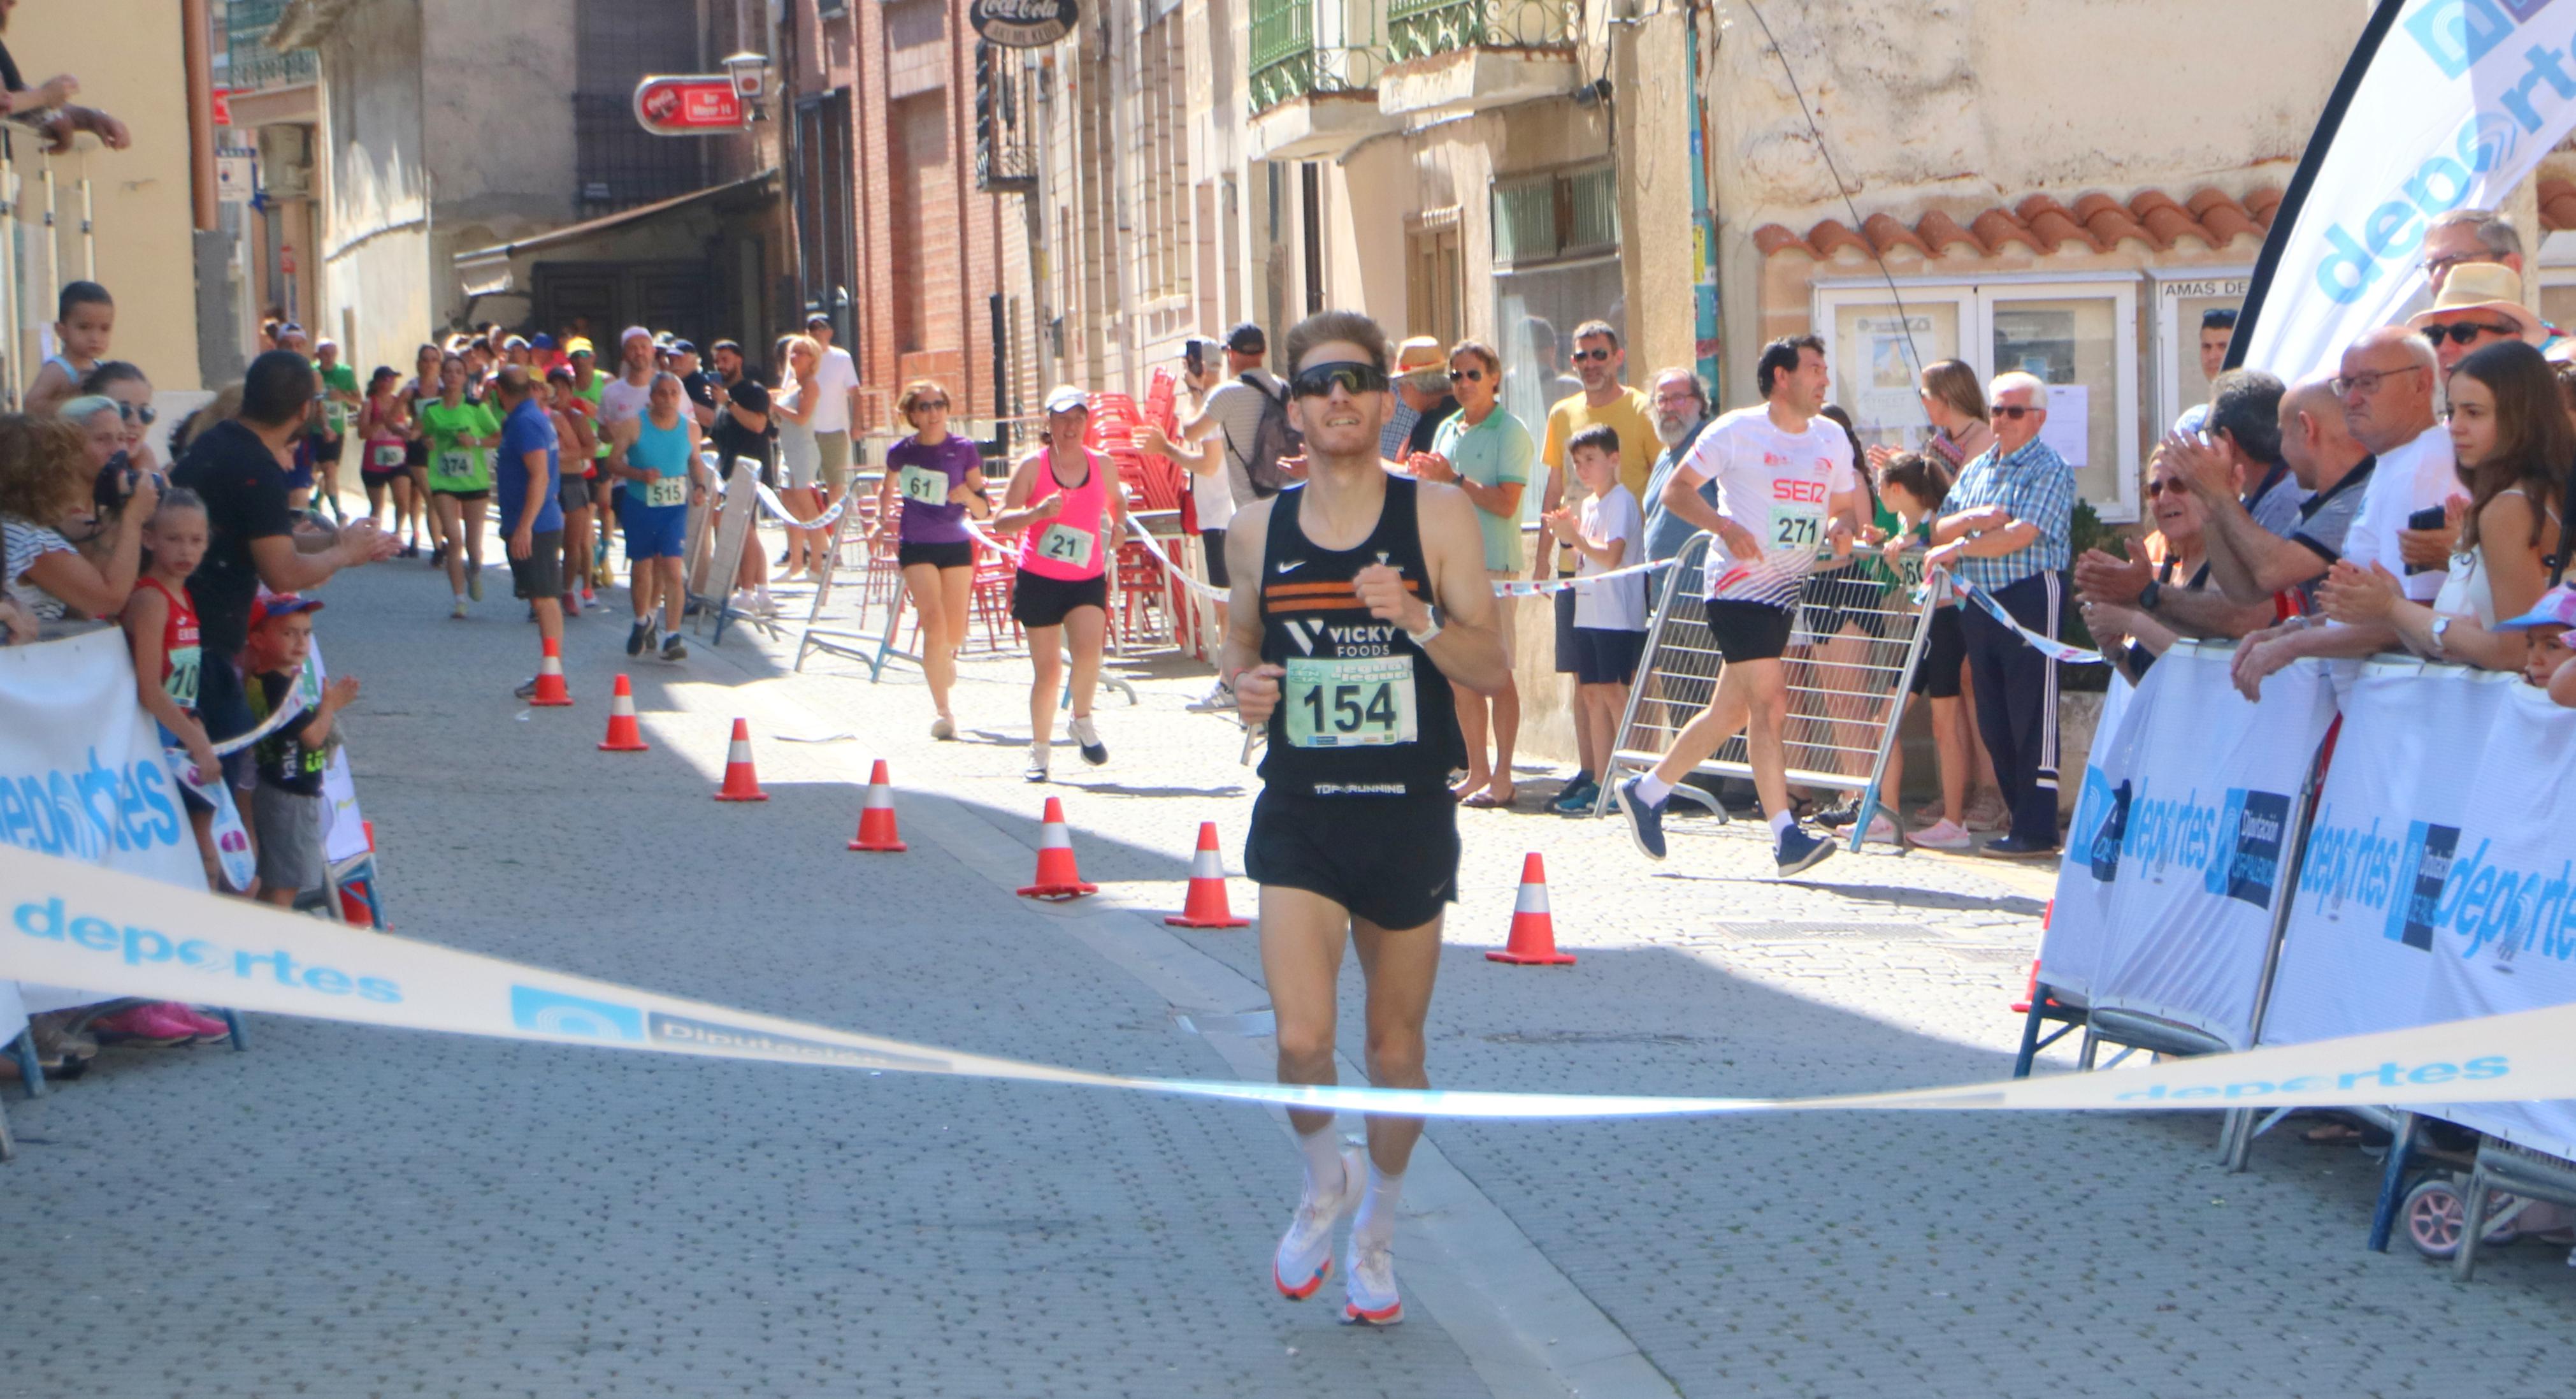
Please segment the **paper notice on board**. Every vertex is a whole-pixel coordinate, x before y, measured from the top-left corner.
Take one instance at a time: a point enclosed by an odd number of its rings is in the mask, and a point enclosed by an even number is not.
[[[2070,467],[2081,469],[2089,466],[2089,386],[2080,384],[2050,386],[2049,411],[2040,431],[2040,440],[2052,448]]]

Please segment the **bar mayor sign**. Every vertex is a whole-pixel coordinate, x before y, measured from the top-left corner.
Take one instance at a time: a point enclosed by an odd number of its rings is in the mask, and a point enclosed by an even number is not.
[[[976,0],[970,8],[970,24],[985,40],[1008,48],[1039,48],[1054,44],[1068,34],[1078,19],[1076,0]]]

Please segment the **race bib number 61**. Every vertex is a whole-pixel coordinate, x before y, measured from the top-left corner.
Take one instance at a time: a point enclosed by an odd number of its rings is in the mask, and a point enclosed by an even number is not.
[[[905,466],[899,471],[897,479],[898,493],[904,500],[931,506],[946,504],[950,487],[945,473],[915,466]]]

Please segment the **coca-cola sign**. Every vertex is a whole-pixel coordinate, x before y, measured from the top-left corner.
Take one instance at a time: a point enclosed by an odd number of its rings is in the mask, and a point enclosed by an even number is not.
[[[740,131],[746,125],[748,109],[740,99],[731,76],[719,75],[661,75],[645,77],[634,91],[633,106],[638,123],[649,133],[668,136],[708,135]]]
[[[1075,0],[975,0],[970,9],[970,24],[985,40],[1004,47],[1037,48],[1052,45],[1069,33],[1079,18]]]

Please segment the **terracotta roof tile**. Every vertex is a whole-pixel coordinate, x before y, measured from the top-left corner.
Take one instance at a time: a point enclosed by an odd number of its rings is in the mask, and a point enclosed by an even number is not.
[[[2163,252],[2188,239],[2211,249],[2223,248],[2242,235],[2260,237],[2269,226],[2282,196],[2267,186],[2249,193],[2241,202],[2214,188],[2202,188],[2179,203],[2168,191],[2152,189],[2135,193],[2125,203],[2100,191],[2079,195],[2071,208],[2046,194],[2032,194],[2012,207],[1989,205],[1962,222],[1943,211],[1926,212],[1910,225],[1885,211],[1867,216],[1858,232],[1836,219],[1819,220],[1803,236],[1780,224],[1767,225],[1754,232],[1755,245],[1766,256],[1795,251],[1824,262],[1845,246],[1865,256],[1883,256],[1901,247],[1937,260],[1957,248],[1972,256],[1988,255],[2016,243],[2042,255],[2072,245],[2081,250],[2108,252],[2130,238]],[[2576,227],[2576,183],[2551,178],[2542,183],[2543,223],[2550,228]]]
[[[1907,246],[1927,257],[1934,255],[1932,247],[1912,229],[1888,214],[1883,212],[1872,215],[1863,222],[1862,229],[1867,240],[1883,253],[1897,246]]]
[[[1977,255],[1983,256],[1988,250],[1973,234],[1960,226],[1946,213],[1936,210],[1924,215],[1916,224],[1916,231],[1937,257],[1945,249],[1954,245],[1963,245]]]

